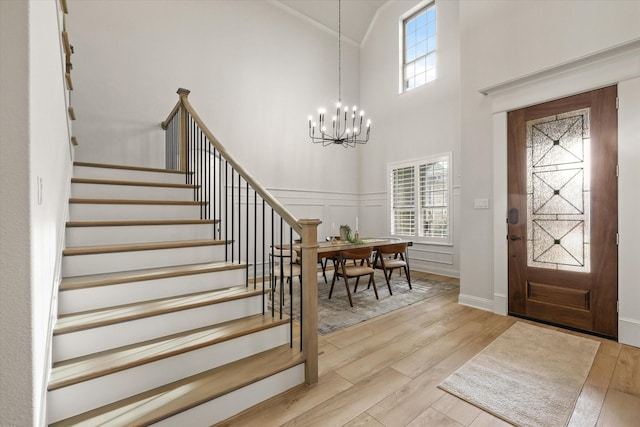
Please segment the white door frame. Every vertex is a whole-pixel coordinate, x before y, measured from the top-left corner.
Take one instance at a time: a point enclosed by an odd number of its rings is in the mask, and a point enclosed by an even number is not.
[[[507,224],[507,112],[533,105],[615,84],[640,77],[640,38],[630,42],[563,64],[480,90],[484,94],[490,96],[492,104],[493,134],[493,190],[494,208],[493,215],[494,237],[493,241],[494,255],[494,312],[505,315],[508,311],[508,277]],[[619,318],[620,342],[626,342],[640,347],[640,313],[635,313],[635,319],[628,319],[630,324],[622,324],[627,320]],[[622,258],[619,265],[620,277],[632,277],[638,267],[633,265],[625,265]],[[634,136],[620,129],[619,139],[633,140]],[[625,299],[624,290],[620,287],[619,300]],[[635,241],[640,240],[640,232],[636,231]]]

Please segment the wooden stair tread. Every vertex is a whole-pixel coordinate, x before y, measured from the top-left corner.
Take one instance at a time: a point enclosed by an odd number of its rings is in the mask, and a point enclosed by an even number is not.
[[[96,309],[82,312],[63,314],[59,316],[53,331],[53,335],[58,335],[90,329],[158,315],[180,311],[242,298],[263,293],[262,288],[255,290],[251,289],[247,290],[244,285],[235,287],[162,298],[104,308]]]
[[[193,350],[194,356],[215,355],[218,349],[212,345],[225,342],[256,333],[264,337],[277,334],[279,338],[268,346],[283,342],[284,328],[292,319],[286,316],[259,314],[212,325],[215,320],[210,317],[199,318],[201,314],[212,314],[219,321],[229,319],[216,314],[221,307],[215,304],[233,301],[235,306],[249,307],[253,313],[259,310],[260,298],[270,293],[269,289],[241,286],[160,298],[132,303],[128,300],[118,299],[120,305],[89,310],[59,315],[52,334],[58,342],[68,345],[91,334],[93,328],[122,331],[126,334],[130,327],[156,325],[158,321],[186,319],[192,309],[199,319],[188,324],[189,331],[178,332],[186,327],[174,327],[146,335],[143,342],[133,339],[119,340],[117,345],[104,345],[80,352],[63,353],[61,358],[82,355],[53,363],[50,375],[48,391],[59,391],[56,397],[121,378],[165,367],[177,361],[189,361]],[[208,370],[182,379],[175,375],[165,381],[175,381],[130,397],[125,394],[102,400],[100,405],[115,399],[123,399],[98,408],[93,404],[84,406],[86,412],[51,425],[146,425],[171,416],[304,363],[304,357],[298,344],[285,344],[211,370],[212,362],[191,370],[189,374],[204,369]],[[58,291],[66,291],[176,277],[163,285],[180,285],[184,276],[237,270],[221,276],[216,286],[240,283],[236,279],[248,265],[235,260],[162,267],[63,278]],[[104,168],[103,173],[96,170],[76,170],[78,177],[70,179],[72,184],[118,185],[122,191],[128,186],[138,186],[142,189],[162,188],[197,189],[198,185],[162,182],[167,181],[185,182],[184,178],[167,175],[117,172],[123,170],[177,174],[184,175],[185,171],[87,162],[74,162],[74,166]],[[83,217],[119,205],[128,206],[125,211],[144,209],[161,210],[175,206],[174,211],[189,210],[189,206],[207,206],[209,202],[171,200],[170,192],[163,200],[145,199],[153,195],[108,195],[88,194],[68,199],[72,210],[79,209]],[[117,253],[130,257],[128,252],[195,247],[202,247],[197,253],[209,251],[204,248],[214,245],[226,245],[233,240],[201,239],[194,234],[192,240],[151,242],[69,247],[62,252],[64,256]],[[69,221],[66,227],[98,227],[218,224],[219,220],[184,219],[142,219],[118,220],[110,216],[102,220],[95,216],[85,221]],[[129,233],[129,229],[107,229],[89,234],[100,236],[118,231]],[[188,278],[189,286],[216,277],[208,276]],[[127,292],[126,286],[103,290],[98,293]],[[142,291],[140,299],[149,292],[145,282],[133,287]],[[89,298],[88,293],[80,292],[74,295]],[[193,227],[185,231],[191,233],[201,229]],[[168,240],[172,237],[161,237],[154,240]],[[71,265],[84,259],[74,258]],[[201,215],[179,215],[195,218]],[[75,413],[68,409],[65,416]],[[167,229],[159,228],[164,236]],[[131,253],[132,261],[139,258]],[[138,391],[150,388],[141,386]],[[147,233],[157,229],[145,229]]]
[[[111,426],[134,425],[148,425],[181,412],[195,406],[256,382],[304,362],[303,355],[295,345],[293,349],[286,344],[249,357],[175,382],[90,411],[53,424],[52,426],[92,425]]]
[[[109,273],[63,278],[60,287],[60,291],[66,291],[101,286],[150,280],[199,274],[217,271],[222,271],[240,269],[246,268],[247,264],[243,263],[221,261],[217,262],[165,267]]]
[[[209,219],[194,219],[192,220],[121,220],[99,221],[70,221],[66,223],[66,227],[99,227],[122,226],[135,226],[158,225],[188,225],[211,224],[219,223],[219,220]]]
[[[199,240],[185,240],[160,242],[124,244],[116,245],[92,246],[73,247],[63,250],[63,256],[68,256],[85,255],[124,252],[165,249],[170,249],[205,246],[223,245],[227,243],[227,240],[207,239],[201,239]]]
[[[94,178],[72,178],[70,183],[83,184],[115,185],[124,186],[132,186],[155,187],[178,188],[192,189],[200,187],[198,185],[190,184],[167,183],[163,182],[134,181],[128,180],[118,180]]]
[[[58,362],[53,365],[48,388],[50,391],[134,367],[194,350],[284,324],[288,324],[289,318],[285,316],[281,319],[276,316],[258,314],[231,321],[199,328],[118,348],[107,350],[94,354]],[[247,296],[256,292],[244,291]]]
[[[99,163],[89,162],[75,161],[72,165],[76,166],[117,169],[138,171],[157,172],[163,173],[180,174],[184,175],[186,173],[183,171],[173,170],[158,168],[144,167],[136,166],[122,165]],[[193,172],[188,172],[191,174]]]
[[[120,204],[143,205],[173,205],[196,206],[208,205],[208,202],[194,201],[163,200],[126,199],[105,199],[83,198],[69,198],[69,204]]]

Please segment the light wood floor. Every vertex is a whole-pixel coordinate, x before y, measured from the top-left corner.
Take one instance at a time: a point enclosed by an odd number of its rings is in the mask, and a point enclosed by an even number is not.
[[[426,301],[387,314],[319,338],[319,383],[311,387],[301,386],[247,411],[219,425],[226,426],[391,426],[509,426],[505,422],[437,388],[438,384],[469,360],[519,319],[497,315],[457,304],[458,291],[454,290]],[[611,427],[640,426],[640,349],[602,339],[591,370],[577,403],[569,426],[581,427],[594,425]],[[457,280],[439,276],[423,275],[458,284]]]

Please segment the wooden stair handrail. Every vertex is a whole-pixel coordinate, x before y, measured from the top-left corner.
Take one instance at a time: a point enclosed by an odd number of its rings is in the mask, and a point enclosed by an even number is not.
[[[172,120],[177,119],[179,123],[179,150],[185,154],[187,147],[187,112],[221,157],[225,159],[232,167],[261,198],[301,237],[302,283],[307,283],[301,302],[302,310],[305,314],[302,324],[302,351],[305,364],[305,383],[308,385],[317,384],[318,378],[317,288],[316,284],[317,272],[317,253],[318,249],[317,236],[318,226],[322,222],[318,219],[304,219],[298,220],[268,191],[250,175],[216,138],[196,112],[188,100],[189,90],[180,87],[177,92],[180,99],[162,124],[162,128],[166,130]],[[186,156],[182,155],[180,161],[179,169],[187,174]]]
[[[190,91],[186,89],[180,88],[177,92],[180,98],[177,104],[171,111],[166,120],[162,122],[162,127],[165,131],[170,121],[181,107],[185,109],[189,113],[210,142],[225,160],[227,160],[246,182],[286,221],[298,235],[302,235],[302,227],[294,216],[258,182],[252,177],[226,149],[217,139],[208,128],[189,102],[188,97]]]

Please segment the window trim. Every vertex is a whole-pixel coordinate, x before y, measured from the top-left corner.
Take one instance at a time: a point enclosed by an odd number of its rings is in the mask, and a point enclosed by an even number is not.
[[[452,210],[453,194],[452,170],[453,166],[452,151],[442,153],[403,161],[391,162],[387,164],[387,207],[386,212],[387,224],[389,235],[393,237],[411,240],[415,242],[434,245],[453,246],[453,214]],[[441,238],[420,236],[420,225],[422,220],[420,216],[421,207],[420,171],[420,165],[438,162],[443,160],[447,161],[447,238]],[[415,172],[414,179],[416,184],[414,188],[415,202],[414,208],[417,221],[415,228],[415,234],[412,236],[393,234],[391,221],[393,204],[392,195],[392,170],[405,167],[415,167]]]
[[[399,74],[398,78],[399,90],[399,94],[408,93],[425,86],[431,82],[437,80],[437,56],[436,57],[436,79],[424,83],[411,89],[406,89],[404,85],[405,83],[404,79],[405,67],[405,41],[404,24],[407,19],[409,19],[427,9],[431,7],[436,7],[436,0],[423,0],[403,14],[399,18],[399,36],[398,40],[399,44],[399,68],[398,66]],[[436,41],[437,39],[437,25],[438,19],[436,14]],[[437,47],[434,52],[437,54]]]

